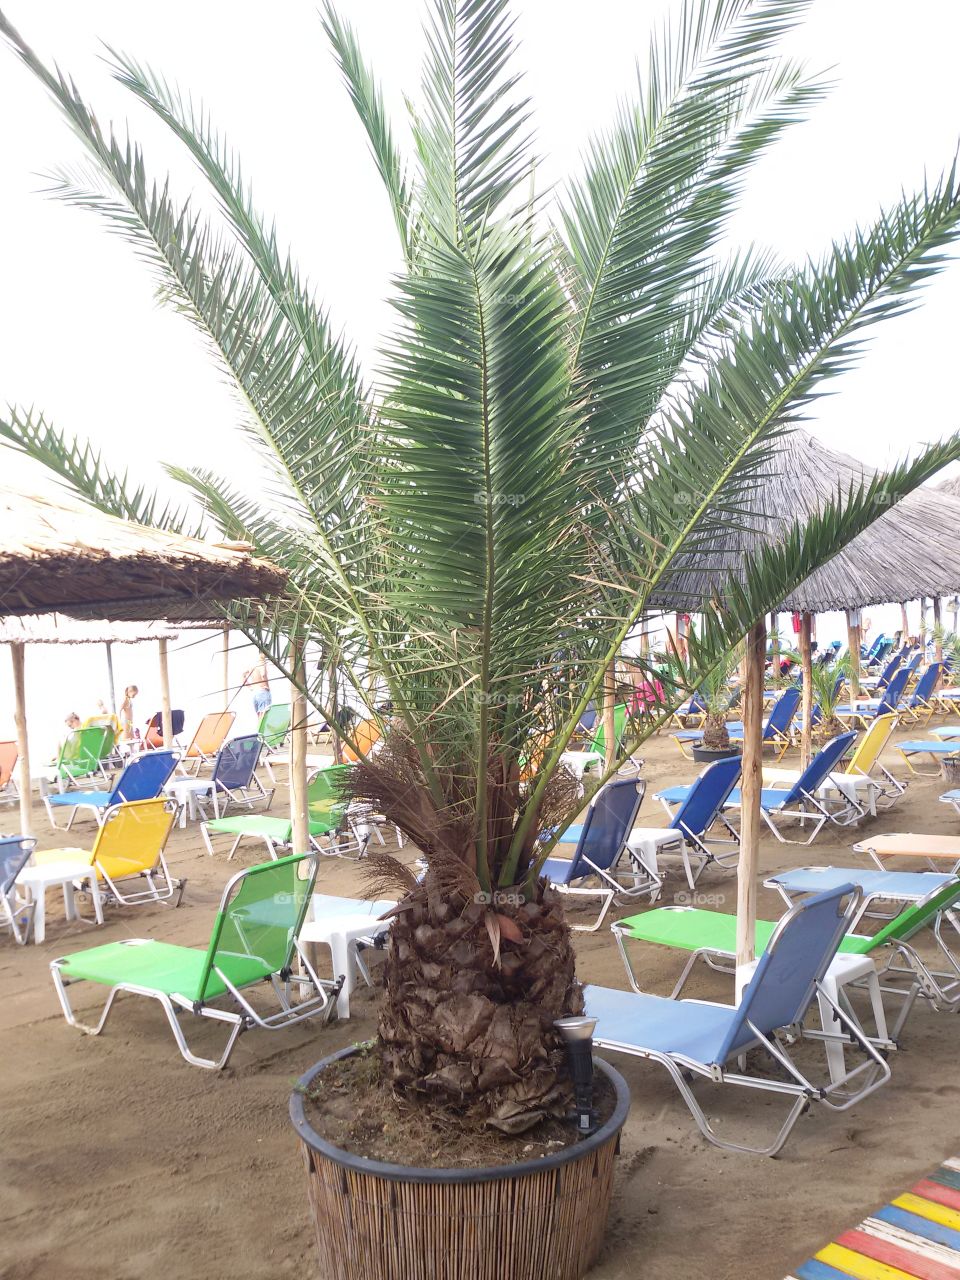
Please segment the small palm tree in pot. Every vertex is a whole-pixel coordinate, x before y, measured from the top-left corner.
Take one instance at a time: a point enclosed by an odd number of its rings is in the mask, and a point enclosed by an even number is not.
[[[375,1051],[387,1088],[429,1120],[440,1111],[459,1132],[525,1133],[569,1111],[573,1089],[556,1020],[583,1010],[570,927],[542,872],[558,836],[582,804],[562,757],[626,642],[691,563],[706,565],[699,635],[691,638],[684,687],[716,678],[715,731],[722,741],[722,664],[751,626],[884,511],[960,453],[954,438],[837,497],[730,566],[712,555],[728,529],[741,523],[759,474],[814,396],[851,364],[868,323],[914,305],[914,288],[937,270],[960,222],[960,196],[952,173],[832,246],[822,260],[787,269],[752,251],[729,259],[719,251],[748,169],[823,90],[773,49],[804,7],[800,0],[685,0],[681,20],[654,43],[641,88],[585,153],[582,175],[549,197],[538,195],[529,108],[513,69],[513,27],[506,0],[436,0],[431,8],[421,103],[411,111],[412,158],[404,158],[379,89],[348,24],[327,7],[324,23],[384,184],[402,268],[391,289],[398,319],[371,379],[254,202],[246,171],[204,108],[128,57],[114,59],[115,78],[184,145],[213,193],[218,220],[150,178],[141,147],[103,124],[71,79],[48,67],[0,14],[0,31],[53,97],[87,150],[94,172],[59,174],[54,193],[107,219],[159,276],[161,298],[194,323],[238,397],[238,440],[255,448],[259,478],[252,493],[200,468],[168,468],[203,510],[202,529],[250,543],[289,572],[288,590],[264,613],[236,602],[228,616],[331,724],[347,704],[379,725],[379,752],[348,723],[339,734],[357,758],[349,789],[403,831],[427,862],[420,880],[396,859],[380,868],[404,897],[390,932]],[[191,517],[111,469],[95,451],[31,413],[11,412],[0,434],[102,509],[160,527],[191,528]],[[501,1210],[479,1209],[469,1222],[495,1223],[527,1257],[553,1259],[530,1274],[579,1275],[602,1238],[604,1199],[591,1188],[583,1222],[557,1227],[558,1194],[537,1233]],[[683,700],[681,682],[664,680],[666,701],[634,715],[600,778],[601,786]],[[454,1232],[463,1215],[436,1215]]]

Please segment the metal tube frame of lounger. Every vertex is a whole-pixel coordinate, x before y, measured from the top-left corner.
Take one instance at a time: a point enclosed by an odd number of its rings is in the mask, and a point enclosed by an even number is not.
[[[960,758],[960,743],[958,743],[956,751],[951,753],[947,752],[929,752],[933,758],[935,766],[932,772],[922,770],[914,766],[910,757],[923,755],[929,753],[922,751],[916,751],[909,753],[904,752],[902,745],[897,744],[896,749],[900,754],[911,773],[923,778],[941,778],[939,760]],[[941,740],[937,739],[935,744],[939,744]]]
[[[228,788],[218,780],[212,781],[210,795],[213,805],[215,819],[225,817],[231,801],[245,804],[249,810],[253,810],[254,801],[262,798],[265,802],[264,807],[265,812],[270,809],[275,792],[275,788],[266,789],[254,773],[251,782],[258,791],[252,791],[251,787]],[[195,803],[205,821],[206,813],[203,799],[198,792]],[[222,810],[220,806],[220,792],[223,793]]]
[[[29,938],[36,906],[36,900],[19,898],[15,883],[8,894],[0,893],[0,924],[4,923],[9,926],[15,942],[19,945],[25,945]],[[23,917],[22,929],[18,917]]]
[[[831,822],[839,826],[847,826],[857,821],[865,815],[866,811],[862,806],[849,800],[840,812],[844,814],[854,810],[854,816],[843,820],[829,810],[814,796],[803,790],[801,802],[811,804],[817,812],[813,814],[804,808],[794,810],[776,809],[775,817],[798,820],[802,828],[807,820],[815,823],[813,833],[805,840],[791,840],[779,830],[771,815],[765,807],[761,809],[761,815],[774,835],[780,843],[809,846],[827,823]]]
[[[344,980],[342,976],[332,983],[321,980],[311,971],[306,975],[291,973],[284,975],[286,987],[292,983],[308,986],[316,991],[315,995],[294,1007],[276,982],[274,974],[250,984],[270,983],[281,1004],[281,1010],[265,1017],[257,1012],[224,973],[214,965],[213,970],[243,1010],[239,1013],[188,1000],[134,984],[120,983],[111,987],[97,1024],[85,1024],[74,1014],[66,989],[75,983],[63,978],[60,967],[65,957],[51,961],[50,969],[63,1013],[68,1024],[90,1035],[98,1035],[103,1031],[118,993],[127,992],[157,1000],[163,1008],[182,1057],[192,1065],[211,1070],[221,1070],[226,1066],[240,1034],[255,1025],[266,1030],[276,1030],[318,1015],[322,1015],[324,1026],[331,1018]],[[217,1059],[200,1058],[190,1050],[177,1014],[184,1012],[229,1023],[232,1028],[221,1057]]]
[[[707,1065],[681,1055],[673,1055],[596,1035],[593,1040],[597,1047],[658,1062],[667,1069],[703,1136],[721,1149],[773,1157],[781,1150],[799,1118],[811,1101],[818,1101],[833,1111],[845,1111],[874,1092],[892,1077],[889,1065],[857,1025],[816,983],[816,992],[831,1008],[846,1034],[829,1033],[796,1027],[789,1029],[793,1037],[857,1045],[868,1059],[846,1073],[842,1079],[823,1086],[812,1083],[796,1066],[785,1046],[760,1032],[752,1022],[746,1022],[758,1043],[790,1076],[792,1081],[775,1080],[725,1071],[722,1067]],[[697,1074],[718,1083],[735,1085],[767,1092],[794,1096],[795,1100],[773,1142],[764,1148],[723,1140],[716,1134],[687,1080],[685,1073]],[[872,1073],[868,1081],[852,1094],[844,1093],[849,1083],[866,1072]]]
[[[165,904],[169,902],[176,896],[176,900],[173,904],[175,909],[181,905],[187,882],[186,877],[178,878],[171,876],[164,852],[160,851],[157,859],[165,888],[157,888],[153,870],[134,873],[147,881],[150,889],[124,893],[97,860],[93,865],[103,880],[112,899],[119,906],[139,905],[149,901]]]

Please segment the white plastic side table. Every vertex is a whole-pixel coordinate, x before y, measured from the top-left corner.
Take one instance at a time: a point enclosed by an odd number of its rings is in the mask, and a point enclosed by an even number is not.
[[[315,893],[312,899],[309,918],[302,927],[299,936],[300,944],[324,944],[330,947],[334,979],[343,974],[345,980],[338,999],[337,1012],[340,1018],[349,1018],[349,997],[356,985],[357,973],[357,939],[377,935],[389,929],[390,921],[377,918],[397,905],[395,901],[385,900],[370,902]]]
[[[73,922],[79,918],[75,903],[74,882],[89,883],[97,924],[102,925],[104,921],[96,870],[88,861],[84,862],[65,860],[36,866],[26,866],[17,877],[17,884],[26,890],[35,904],[33,927],[35,944],[39,945],[45,941],[45,905],[46,889],[62,885],[66,919]]]

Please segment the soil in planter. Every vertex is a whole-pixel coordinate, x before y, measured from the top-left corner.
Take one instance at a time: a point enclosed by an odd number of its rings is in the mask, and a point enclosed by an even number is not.
[[[522,1135],[508,1136],[487,1128],[468,1127],[436,1099],[412,1100],[397,1097],[381,1080],[379,1059],[374,1051],[365,1050],[328,1066],[316,1079],[306,1098],[306,1119],[323,1139],[353,1154],[385,1162],[418,1167],[447,1168],[474,1168],[515,1164],[555,1154],[578,1140],[574,1121],[547,1119]],[[613,1114],[616,1094],[608,1079],[596,1073],[594,1083],[594,1107],[600,1124]]]

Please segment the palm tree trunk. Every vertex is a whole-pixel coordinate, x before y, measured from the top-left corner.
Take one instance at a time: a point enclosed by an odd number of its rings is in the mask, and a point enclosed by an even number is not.
[[[743,668],[743,751],[742,762],[740,850],[738,869],[736,960],[738,967],[755,959],[756,906],[760,829],[760,794],[762,786],[762,716],[766,637],[765,622],[760,620],[748,633]]]
[[[424,885],[412,891],[395,917],[388,938],[379,1026],[386,1080],[403,1093],[431,1098],[471,1121],[519,1133],[547,1115],[565,1115],[570,1105],[564,1050],[552,1022],[557,1018],[582,1012],[583,997],[575,976],[575,959],[568,927],[553,893],[538,882],[533,901],[524,901],[522,893],[506,895],[494,905],[442,891],[432,872]]]

